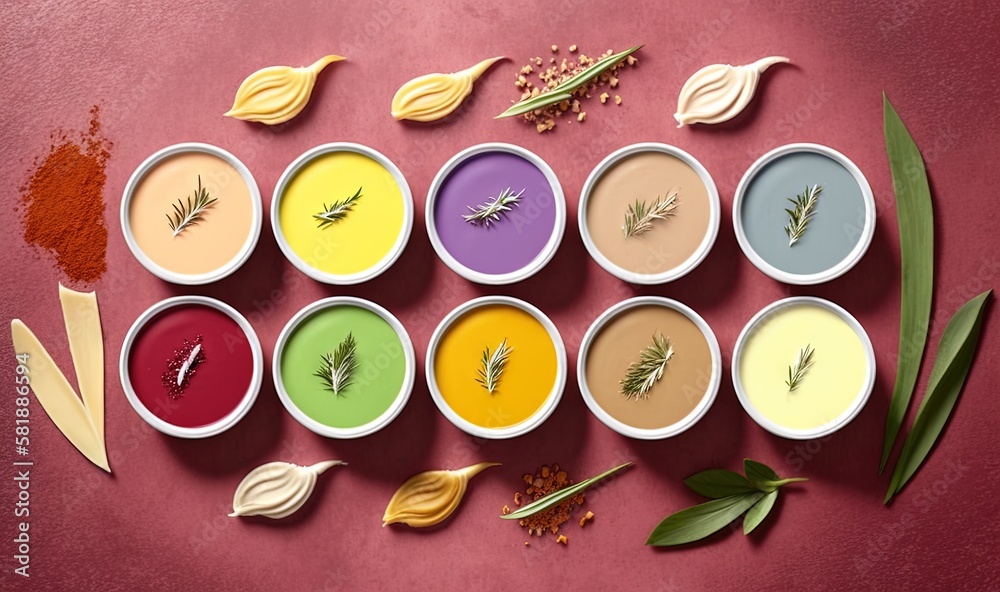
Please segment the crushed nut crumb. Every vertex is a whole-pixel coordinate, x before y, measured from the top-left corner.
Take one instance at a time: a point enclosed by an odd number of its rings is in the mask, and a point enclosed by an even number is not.
[[[585,526],[586,523],[594,518],[594,514],[592,511],[588,511],[581,519],[579,523],[581,527]]]
[[[619,95],[615,95],[614,100],[616,105],[620,105],[622,103],[622,99]]]
[[[506,515],[510,514],[511,511],[509,507],[510,506],[504,505],[502,509],[502,515]]]
[[[556,540],[556,542],[564,545],[564,546],[568,545],[568,540],[566,536],[564,535],[559,535]]]
[[[574,44],[569,46],[569,50],[572,54],[572,52],[576,52],[578,48],[576,44]]]
[[[552,45],[551,46],[551,51],[553,52],[557,52],[558,50],[558,46],[554,44]]]
[[[604,104],[606,103],[609,97],[609,94],[605,92],[600,95],[600,101],[603,105]]]
[[[580,112],[577,117],[577,121],[581,122],[585,121],[587,114],[586,112]]]

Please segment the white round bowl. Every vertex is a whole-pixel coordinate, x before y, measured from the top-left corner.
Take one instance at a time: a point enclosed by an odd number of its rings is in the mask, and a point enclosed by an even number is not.
[[[363,437],[379,431],[392,422],[401,412],[410,398],[415,379],[415,354],[411,339],[401,322],[386,309],[371,301],[354,297],[339,296],[325,298],[308,305],[295,314],[284,327],[279,335],[272,358],[272,374],[276,390],[282,403],[288,412],[301,424],[316,434],[330,438],[351,439]],[[406,367],[401,388],[393,403],[378,417],[363,425],[349,428],[334,427],[321,423],[305,414],[292,400],[284,384],[281,372],[281,359],[288,340],[300,324],[312,315],[324,309],[343,305],[353,306],[370,311],[378,315],[392,327],[400,340]]]
[[[260,192],[255,180],[247,167],[237,158],[226,150],[210,144],[193,142],[176,144],[162,149],[150,156],[139,165],[129,179],[124,190],[120,211],[120,224],[127,244],[134,257],[150,272],[161,279],[172,283],[184,285],[201,285],[215,282],[232,274],[248,260],[254,249],[260,236],[263,217],[263,210]],[[134,237],[129,218],[129,210],[133,194],[145,175],[163,160],[176,155],[189,152],[198,152],[210,154],[225,161],[236,169],[249,189],[251,200],[252,213],[250,233],[236,256],[223,266],[211,272],[196,274],[183,274],[166,269],[155,262],[142,251]]]
[[[705,167],[695,158],[683,150],[667,144],[650,142],[629,145],[615,151],[603,159],[592,171],[585,182],[580,197],[578,211],[578,223],[581,236],[585,246],[591,257],[604,269],[620,279],[633,284],[648,285],[662,284],[679,279],[693,270],[707,257],[713,246],[718,234],[721,218],[721,209],[718,191],[713,179]],[[654,274],[638,273],[624,268],[614,263],[601,252],[593,241],[587,222],[588,217],[587,208],[593,189],[602,176],[612,167],[626,157],[642,152],[660,152],[676,157],[692,168],[696,172],[706,188],[708,195],[710,212],[708,229],[697,249],[689,258],[675,268]]]
[[[298,157],[284,170],[275,187],[271,203],[270,218],[273,233],[282,253],[295,267],[314,280],[333,285],[352,285],[369,281],[386,271],[400,257],[406,246],[413,226],[414,210],[411,190],[402,172],[394,163],[381,153],[369,147],[360,144],[345,142],[335,142],[314,147]],[[388,170],[399,187],[403,200],[403,224],[395,243],[387,254],[378,262],[368,269],[350,274],[333,274],[312,266],[290,247],[280,224],[280,202],[289,183],[300,170],[316,157],[332,152],[353,152],[370,158]]]
[[[461,304],[444,317],[431,336],[425,360],[425,371],[428,387],[434,402],[443,415],[454,425],[470,435],[486,439],[508,439],[523,435],[533,430],[540,425],[553,413],[561,398],[565,386],[567,374],[567,357],[564,343],[555,325],[541,310],[522,300],[512,297],[495,295],[479,297]],[[544,326],[556,350],[557,365],[555,382],[543,405],[524,421],[514,425],[498,428],[490,428],[477,425],[465,419],[456,413],[445,400],[437,384],[434,363],[439,343],[450,326],[463,315],[477,308],[497,304],[513,306],[530,314]]]
[[[829,147],[812,143],[795,143],[778,147],[760,157],[744,174],[737,187],[732,211],[734,230],[739,244],[746,257],[761,271],[773,279],[789,284],[800,285],[814,285],[830,281],[839,277],[851,269],[863,258],[871,243],[874,235],[876,222],[876,208],[873,193],[867,179],[858,167],[843,154]],[[754,250],[745,233],[741,212],[746,192],[754,177],[766,166],[779,157],[798,152],[810,152],[826,156],[843,166],[852,176],[860,188],[865,206],[865,222],[859,241],[848,255],[836,265],[824,271],[810,274],[799,274],[787,272],[777,268],[766,261]]]
[[[582,397],[590,411],[605,425],[622,435],[636,439],[649,440],[665,439],[682,433],[697,423],[709,410],[717,396],[721,384],[722,366],[721,351],[715,334],[706,321],[691,308],[675,300],[657,296],[641,296],[622,301],[603,312],[591,325],[585,334],[578,354],[577,371],[577,378]],[[697,406],[679,421],[671,425],[656,429],[638,428],[619,421],[602,408],[593,395],[586,380],[587,356],[594,339],[611,320],[633,308],[649,305],[660,306],[676,310],[685,316],[697,326],[708,343],[712,359],[712,368],[705,394]]]
[[[741,332],[735,344],[731,365],[732,378],[736,394],[745,411],[761,426],[771,433],[788,439],[807,440],[825,437],[844,427],[859,414],[869,399],[874,387],[876,372],[876,363],[872,344],[862,325],[846,310],[832,302],[821,298],[806,296],[798,296],[779,300],[765,307],[753,316]],[[784,308],[802,304],[810,304],[824,308],[834,313],[842,319],[855,331],[861,342],[866,354],[867,365],[865,382],[852,405],[839,416],[824,424],[810,429],[794,429],[779,425],[762,415],[752,404],[743,387],[739,370],[743,349],[747,341],[757,329],[767,323],[772,314]]]
[[[138,415],[151,426],[162,433],[179,438],[194,439],[205,438],[219,434],[231,428],[245,416],[256,401],[262,384],[263,368],[263,355],[259,340],[254,330],[246,318],[228,304],[209,297],[192,295],[170,297],[155,304],[142,313],[128,330],[120,353],[119,368],[120,380],[127,399]],[[183,427],[172,424],[156,416],[140,401],[132,385],[129,374],[128,363],[130,353],[135,340],[141,330],[152,318],[171,308],[192,304],[208,306],[222,312],[231,318],[243,331],[250,346],[253,360],[253,373],[250,384],[245,395],[239,404],[226,416],[214,423],[197,427]]]
[[[429,239],[439,258],[457,274],[470,281],[487,285],[503,285],[515,283],[531,277],[544,267],[554,256],[558,249],[564,233],[566,218],[566,206],[565,197],[560,183],[551,167],[542,159],[534,153],[522,147],[506,143],[483,143],[464,149],[447,161],[434,178],[430,186],[425,206],[425,220]],[[534,259],[521,269],[501,274],[488,274],[470,268],[459,262],[445,247],[439,236],[436,225],[435,208],[438,193],[451,172],[467,160],[480,154],[489,152],[505,152],[519,156],[532,164],[541,172],[548,182],[552,192],[555,209],[555,224],[549,239],[543,248]]]

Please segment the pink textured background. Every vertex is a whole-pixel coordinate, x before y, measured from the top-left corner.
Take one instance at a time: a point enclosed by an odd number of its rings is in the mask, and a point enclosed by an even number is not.
[[[110,271],[97,286],[106,338],[107,443],[114,474],[105,476],[76,453],[34,403],[32,407],[31,582],[35,589],[137,590],[142,589],[530,589],[571,584],[577,589],[986,588],[997,582],[996,384],[1000,378],[995,317],[989,313],[976,365],[941,445],[891,509],[880,504],[888,478],[875,475],[898,348],[898,243],[890,176],[882,139],[881,90],[887,91],[926,156],[935,196],[938,264],[931,349],[957,305],[996,282],[1000,264],[996,188],[999,8],[986,2],[690,2],[440,2],[359,2],[245,3],[181,0],[123,7],[111,2],[11,2],[0,15],[3,103],[0,184],[4,189],[2,317],[26,320],[64,368],[70,367],[50,256],[25,245],[13,205],[35,158],[45,154],[53,128],[83,129],[91,105],[101,105],[105,132],[115,144],[106,191]],[[572,379],[557,412],[538,430],[513,442],[475,442],[452,427],[430,402],[422,370],[407,408],[387,430],[358,441],[325,440],[297,424],[280,405],[267,372],[259,401],[237,428],[207,441],[181,441],[152,432],[129,407],[117,380],[120,342],[135,316],[157,300],[184,292],[221,297],[250,317],[269,357],[281,326],[300,307],[326,295],[349,294],[372,299],[398,315],[412,334],[420,363],[433,327],[453,306],[480,294],[501,293],[528,299],[550,315],[563,333],[572,361],[587,325],[607,306],[637,293],[674,296],[699,311],[716,330],[727,365],[715,406],[695,428],[667,442],[635,442],[619,437],[590,416]],[[127,250],[117,222],[121,192],[135,165],[162,146],[183,141],[208,141],[232,151],[252,169],[268,204],[277,176],[294,157],[316,144],[340,140],[367,143],[395,160],[410,181],[419,215],[403,258],[379,279],[353,288],[327,287],[307,279],[282,258],[268,227],[248,265],[222,283],[191,290],[162,283],[140,267]],[[877,388],[868,406],[852,424],[824,442],[796,443],[770,436],[742,412],[728,378],[728,361],[739,330],[755,310],[790,293],[832,298],[858,317],[872,337],[879,365]],[[611,150],[639,140],[672,143],[699,157],[716,179],[726,213],[715,249],[699,269],[674,284],[640,290],[616,281],[588,258],[576,229],[575,204],[588,171]],[[736,182],[753,160],[775,146],[795,140],[828,144],[852,158],[868,176],[878,203],[878,230],[868,256],[847,276],[815,288],[789,288],[763,277],[739,252],[729,214]],[[495,289],[464,282],[437,260],[424,233],[422,207],[431,177],[452,153],[484,140],[520,143],[549,161],[563,183],[571,211],[563,246],[544,272],[518,285]],[[622,77],[620,107],[586,104],[591,118],[542,137],[518,122],[491,119],[517,94],[511,83],[516,68],[554,43],[591,53],[645,42],[638,67]],[[748,540],[740,532],[720,534],[706,543],[665,552],[643,547],[645,536],[664,515],[701,500],[680,482],[698,469],[737,466],[745,455],[767,462],[783,474],[809,476],[810,483],[787,491],[765,525]],[[527,470],[556,460],[581,479],[626,458],[639,467],[588,498],[598,518],[584,530],[571,524],[567,548],[547,538],[525,548],[519,527],[495,518]],[[755,102],[739,120],[715,128],[675,129],[671,119],[679,86],[699,66],[716,62],[746,63],[769,54],[787,55],[794,63],[768,71]],[[291,124],[275,130],[221,118],[242,78],[263,65],[305,65],[327,52],[349,56],[321,76],[309,108]],[[269,460],[313,463],[330,457],[350,461],[322,477],[314,498],[298,515],[280,522],[226,519],[233,489],[249,469]],[[418,470],[463,466],[482,459],[505,464],[476,478],[462,507],[445,526],[426,532],[379,527],[384,505],[398,484]],[[498,53],[514,58],[485,74],[464,112],[439,126],[397,124],[388,114],[388,102],[399,84],[420,73],[456,70]],[[13,359],[4,339],[0,405],[2,589],[29,584],[12,574]]]

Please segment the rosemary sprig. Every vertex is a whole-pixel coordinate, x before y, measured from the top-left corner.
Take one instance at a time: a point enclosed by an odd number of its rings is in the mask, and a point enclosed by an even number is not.
[[[476,381],[486,388],[490,394],[493,394],[498,385],[499,380],[504,370],[511,352],[512,348],[507,346],[507,340],[505,337],[500,345],[491,353],[488,347],[484,350],[481,361],[482,367],[478,371],[479,377]]]
[[[501,192],[497,197],[490,197],[486,202],[475,207],[468,206],[468,209],[474,213],[467,215],[462,215],[464,220],[474,225],[482,224],[488,227],[492,221],[500,221],[500,216],[511,210],[511,206],[517,206],[524,190],[514,194],[509,186]]]
[[[793,365],[789,366],[788,371],[788,378],[785,382],[789,388],[789,392],[793,392],[797,388],[807,372],[814,362],[813,358],[815,351],[809,343],[805,348],[801,348]]]
[[[525,113],[573,98],[573,92],[578,88],[616,65],[643,46],[639,45],[624,51],[599,60],[586,69],[571,77],[551,89],[536,96],[519,101],[499,115],[495,119],[509,117]]]
[[[351,211],[353,207],[359,200],[362,195],[362,188],[360,187],[354,195],[343,200],[334,201],[329,207],[324,202],[323,211],[319,214],[314,214],[313,217],[319,221],[318,228],[323,228],[333,224],[333,223],[346,217],[347,213]]]
[[[640,354],[640,360],[629,365],[624,378],[620,381],[621,393],[628,399],[648,398],[649,392],[655,383],[662,377],[665,367],[674,354],[674,350],[668,338],[658,332],[653,335],[652,342]]]
[[[198,174],[198,186],[193,196],[188,196],[186,200],[178,199],[176,204],[172,204],[173,214],[166,214],[169,226],[175,237],[184,230],[203,221],[203,212],[216,202],[218,198],[210,198],[208,191],[202,186],[200,176]]]
[[[670,216],[674,215],[674,211],[677,207],[677,190],[663,197],[659,197],[649,206],[646,201],[635,200],[634,204],[628,206],[625,216],[625,222],[622,228],[626,237],[638,236],[652,229],[654,220],[663,220]]]
[[[789,214],[789,220],[788,224],[784,229],[789,238],[789,248],[799,240],[806,230],[811,219],[815,213],[814,209],[818,201],[818,196],[824,188],[814,184],[811,188],[807,186],[805,192],[799,195],[794,199],[789,198],[786,200],[794,204],[794,209],[788,209],[784,210]]]
[[[334,352],[322,355],[322,363],[320,368],[313,374],[322,380],[326,388],[338,396],[352,383],[352,376],[358,365],[356,357],[356,341],[350,332]]]

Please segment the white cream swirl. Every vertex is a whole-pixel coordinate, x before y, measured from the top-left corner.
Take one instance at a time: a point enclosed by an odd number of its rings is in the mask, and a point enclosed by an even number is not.
[[[680,91],[677,111],[674,116],[680,127],[686,124],[701,123],[712,124],[724,122],[738,115],[752,100],[762,73],[773,64],[789,62],[788,58],[777,56],[763,58],[751,64],[743,66],[733,66],[726,64],[713,64],[699,70],[689,78]]]
[[[333,466],[347,463],[337,460],[329,460],[306,467],[284,462],[273,462],[265,464],[251,471],[240,483],[234,495],[233,512],[228,516],[263,516],[275,519],[284,518],[301,508],[313,492],[318,476]]]

